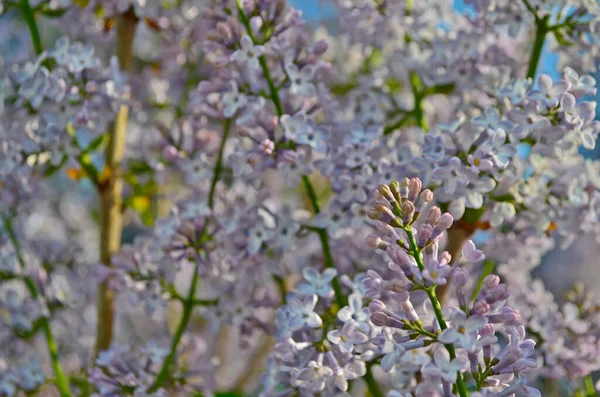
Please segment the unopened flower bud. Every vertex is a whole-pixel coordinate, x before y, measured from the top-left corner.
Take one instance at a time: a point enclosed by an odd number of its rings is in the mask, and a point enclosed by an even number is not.
[[[466,270],[462,267],[456,267],[453,271],[453,281],[454,285],[458,288],[464,287],[467,284],[468,280],[468,274]]]
[[[426,219],[426,223],[431,225],[435,225],[439,222],[441,215],[441,211],[439,207],[435,206],[432,206],[428,211]]]
[[[400,184],[400,195],[402,199],[406,199],[408,197],[409,191],[409,182],[410,182],[408,178],[403,178],[403,179]]]
[[[474,302],[473,307],[471,310],[471,313],[474,314],[482,315],[486,313],[490,310],[490,306],[486,301],[482,300],[478,300]]]
[[[490,296],[495,302],[499,302],[507,300],[510,295],[510,293],[506,285],[502,284],[497,286],[491,291]]]
[[[446,213],[442,214],[437,225],[441,228],[445,230],[449,229],[452,225],[454,221],[454,220],[453,216],[449,213]]]
[[[480,332],[481,337],[485,337],[492,336],[495,334],[494,326],[491,324],[487,324]]]
[[[516,310],[507,306],[506,306],[502,308],[502,318],[505,325],[512,326],[520,325],[521,321],[520,313]]]
[[[422,183],[420,179],[418,178],[411,178],[409,182],[408,200],[414,203],[417,199],[418,196],[421,191],[422,187]]]
[[[419,247],[424,247],[427,243],[431,236],[433,231],[433,227],[429,224],[425,223],[421,225],[420,225],[417,232],[417,242]]]
[[[370,318],[373,323],[377,326],[384,326],[386,325],[386,321],[388,317],[387,315],[380,311],[379,312],[375,312],[371,314]]]
[[[403,249],[396,245],[390,245],[386,251],[389,257],[393,262],[393,263],[397,265],[406,273],[406,270],[410,268],[411,264],[410,259],[408,255]]]
[[[391,190],[396,200],[396,201],[400,201],[401,196],[400,189],[400,183],[397,181],[392,181],[389,186],[390,186],[390,190]]]
[[[483,283],[487,288],[491,290],[492,289],[499,285],[500,281],[500,279],[497,275],[491,274],[484,278]]]
[[[261,143],[260,145],[260,149],[263,154],[267,156],[272,154],[275,148],[275,146],[274,142],[269,139],[264,139]]]
[[[324,54],[328,49],[328,43],[324,40],[320,40],[316,42],[313,48],[313,53],[318,56]]]
[[[393,317],[388,316],[387,318],[386,316],[385,326],[393,328],[404,328],[405,323],[400,320]]]
[[[414,204],[410,201],[405,201],[402,205],[402,218],[405,225],[408,225],[412,223],[415,212],[415,208]]]
[[[383,311],[386,307],[386,306],[381,300],[377,299],[373,299],[369,304],[369,310],[374,313]]]
[[[377,191],[386,199],[391,203],[397,202],[389,186],[385,184],[380,184],[378,187]]]
[[[377,249],[385,250],[389,247],[389,243],[381,239],[379,236],[371,234],[367,236],[366,240],[367,244],[370,248]]]

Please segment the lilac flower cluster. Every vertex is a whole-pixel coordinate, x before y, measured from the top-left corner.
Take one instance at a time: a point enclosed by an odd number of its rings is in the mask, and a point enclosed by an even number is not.
[[[568,395],[595,395],[593,373],[600,370],[600,313],[590,293],[578,284],[561,304],[531,273],[554,246],[566,247],[585,234],[600,240],[600,162],[580,155],[581,149],[594,150],[600,129],[596,116],[596,82],[590,75],[599,59],[600,7],[592,1],[492,0],[466,1],[475,13],[460,14],[445,0],[330,0],[339,21],[334,30],[310,25],[286,0],[58,1],[0,1],[1,18],[24,18],[35,54],[0,57],[0,345],[0,395],[188,396],[254,393],[265,397],[362,395],[471,397],[540,396],[539,384],[567,379]],[[544,45],[560,58],[560,78],[536,74]]]

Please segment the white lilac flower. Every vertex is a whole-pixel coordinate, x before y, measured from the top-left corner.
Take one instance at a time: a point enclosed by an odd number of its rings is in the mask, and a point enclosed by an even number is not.
[[[367,201],[368,196],[366,191],[365,184],[367,176],[360,174],[356,174],[352,175],[343,175],[339,177],[339,181],[342,186],[341,191],[339,197],[340,202],[344,204],[348,204],[354,202],[363,203]]]
[[[577,128],[579,128],[593,119],[595,115],[595,102],[593,106],[590,102],[582,102],[578,104],[574,96],[569,93],[565,93],[562,98],[559,106],[564,113],[564,120],[571,125]]]
[[[470,169],[473,173],[478,174],[483,171],[483,172],[487,172],[493,170],[493,162],[489,159],[488,159],[486,154],[479,150],[477,150],[473,153],[468,155],[467,160],[470,165]]]
[[[580,77],[578,73],[572,68],[567,66],[562,73],[564,80],[570,84],[569,92],[578,97],[585,95],[589,95],[592,96],[596,94],[596,80],[590,75],[584,75]]]
[[[433,170],[432,177],[435,180],[442,183],[442,189],[446,194],[452,195],[456,191],[458,187],[466,185],[468,181],[468,177],[464,172],[461,160],[457,157],[452,157],[445,166],[439,167]]]
[[[320,364],[315,361],[309,361],[307,368],[303,368],[297,375],[296,378],[303,383],[303,386],[307,388],[313,392],[319,392],[324,390],[327,383],[333,375],[333,370],[325,365]]]
[[[369,310],[367,307],[363,307],[362,296],[358,293],[352,293],[348,298],[348,305],[340,309],[337,314],[337,318],[344,323],[348,322],[353,321],[357,323],[357,327],[363,331],[363,332],[367,332],[369,328]]]
[[[424,366],[422,371],[425,376],[436,378],[441,378],[450,383],[455,383],[457,378],[457,373],[467,369],[468,363],[468,359],[464,357],[457,357],[451,361],[448,351],[445,347],[439,347],[434,354],[434,361]]]
[[[316,95],[316,90],[313,81],[313,77],[315,70],[314,66],[308,65],[299,70],[297,65],[293,63],[288,63],[285,67],[286,72],[290,80],[291,87],[289,91],[293,94],[299,95],[307,97]]]
[[[351,353],[354,349],[354,346],[359,344],[366,343],[369,338],[366,334],[357,329],[357,324],[353,321],[346,321],[341,330],[332,330],[327,333],[327,338],[332,344],[337,345],[342,353],[347,354]]]
[[[300,144],[311,146],[314,150],[321,152],[326,150],[326,137],[324,132],[318,129],[313,128],[314,123],[311,117],[307,115],[303,112],[299,112],[292,116],[286,114],[281,117],[281,124],[284,129],[286,138]]]
[[[444,263],[440,263],[437,259],[427,261],[425,268],[422,273],[423,277],[424,278],[433,284],[440,285],[445,285],[447,281],[447,278],[450,274],[452,270],[452,267]]]
[[[488,321],[485,317],[476,315],[468,317],[462,310],[456,309],[451,318],[452,327],[445,330],[440,334],[438,339],[443,343],[451,343],[456,344],[468,351],[473,351],[477,340],[478,332],[485,327]]]
[[[445,153],[445,146],[441,135],[434,136],[434,135],[429,134],[425,135],[424,142],[422,149],[422,154],[424,158],[430,161],[435,162],[441,161],[444,157]]]
[[[540,101],[545,105],[547,109],[551,109],[556,108],[559,104],[563,95],[570,89],[571,84],[565,80],[561,80],[553,84],[552,78],[545,74],[541,74],[537,80],[538,89],[532,91],[528,94],[527,99],[536,101]]]
[[[240,41],[240,48],[232,54],[232,59],[233,59],[241,63],[246,63],[250,67],[256,69],[259,67],[259,57],[265,53],[265,48],[261,45],[255,45],[249,35],[243,35]]]
[[[234,80],[230,84],[230,90],[224,93],[222,97],[223,111],[223,115],[228,118],[232,117],[236,112],[244,107],[248,102],[248,98],[243,94],[238,91],[238,87]]]
[[[519,140],[525,138],[530,135],[536,130],[540,130],[551,126],[550,121],[546,118],[539,114],[538,109],[533,101],[525,106],[523,110],[519,109],[512,109],[507,112],[506,116],[512,124],[511,128],[507,130],[512,140]]]
[[[332,280],[336,277],[337,273],[336,269],[328,268],[324,269],[322,273],[321,273],[316,269],[312,267],[307,267],[303,269],[302,273],[307,283],[301,283],[297,289],[298,293],[302,295],[311,295],[315,294],[321,297],[328,298],[332,297],[334,293],[333,287],[331,285]]]
[[[305,327],[314,328],[322,327],[322,320],[318,314],[314,312],[318,299],[316,295],[305,296],[302,301],[296,297],[291,297],[288,302],[289,314],[288,322],[290,330],[298,330]]]
[[[382,335],[384,338],[384,342],[379,351],[384,355],[381,361],[381,367],[385,372],[389,372],[405,353],[407,351],[402,344],[395,342],[392,330],[388,328],[384,328],[382,331]]]
[[[258,223],[253,227],[248,230],[248,242],[247,249],[249,254],[256,254],[260,249],[262,245],[265,241],[269,240],[272,234],[272,230],[268,228],[262,223]]]
[[[504,127],[500,115],[499,111],[494,107],[490,106],[485,108],[483,116],[477,116],[472,119],[472,123],[477,126],[482,127],[488,134],[498,129]]]
[[[486,215],[485,219],[489,221],[492,227],[498,227],[507,220],[509,221],[515,218],[516,210],[513,204],[508,202],[499,202],[495,203],[491,211]]]
[[[464,244],[462,250],[462,258],[469,263],[477,264],[478,263],[485,259],[485,256],[481,250],[478,250],[472,240],[467,240]]]
[[[507,142],[506,132],[502,129],[498,129],[493,133],[492,137],[481,145],[478,150],[490,157],[496,167],[503,169],[507,167],[512,157],[516,154],[517,150],[515,146]]]

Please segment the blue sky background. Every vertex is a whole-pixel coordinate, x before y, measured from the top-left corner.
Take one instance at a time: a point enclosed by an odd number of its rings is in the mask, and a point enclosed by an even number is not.
[[[303,10],[305,19],[311,21],[327,18],[335,15],[335,10],[331,5],[323,4],[321,0],[290,0],[291,4],[300,9]],[[543,73],[548,74],[554,78],[558,77],[558,72],[556,69],[557,57],[553,54],[549,53],[545,50],[539,65],[538,74]],[[456,9],[462,12],[468,12],[470,8],[469,6],[465,5],[464,0],[455,0],[454,3]]]

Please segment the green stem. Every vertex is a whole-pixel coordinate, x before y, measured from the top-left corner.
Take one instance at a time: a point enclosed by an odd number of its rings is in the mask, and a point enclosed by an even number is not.
[[[435,292],[435,288],[425,288],[426,292],[434,310],[435,315],[442,331],[448,328],[448,327],[445,321],[441,306]],[[408,236],[411,253],[415,259],[418,266],[422,272],[424,269],[424,265],[422,261],[421,255],[416,243],[415,239],[410,226],[405,229]],[[461,372],[457,372],[457,379],[456,384],[460,397],[468,397],[468,392],[463,380]],[[450,344],[445,344],[445,346],[448,351],[451,360],[455,360],[456,356],[454,345]]]
[[[536,32],[533,46],[528,66],[527,77],[532,79],[535,78],[537,70],[544,44],[546,35],[549,30],[548,27],[548,17],[543,18],[541,19],[536,16]]]
[[[280,117],[284,114],[282,105],[279,97],[277,88],[270,73],[265,55],[261,55],[259,58],[259,62],[269,89],[271,99],[276,108],[278,116]],[[254,45],[260,44],[253,32],[248,16],[244,12],[241,0],[236,0],[236,4],[239,16],[247,31],[248,35],[251,39]]]
[[[194,269],[191,283],[187,298],[183,305],[183,314],[172,340],[170,350],[164,361],[155,381],[149,390],[150,394],[155,391],[164,384],[169,374],[171,363],[174,361],[178,346],[191,318],[194,306],[194,301],[198,279],[199,265],[197,264]]]
[[[182,301],[183,305],[183,311],[182,316],[172,340],[169,353],[166,357],[156,378],[148,392],[154,392],[165,383],[168,377],[171,365],[175,358],[180,341],[189,323],[194,308],[200,301],[195,298],[199,275],[199,265],[197,264],[194,269],[187,297]],[[214,169],[208,200],[209,208],[213,209],[216,184],[219,180],[222,171],[224,150],[231,127],[232,123],[232,119],[225,119],[223,135],[219,149],[218,155]],[[201,238],[205,235],[207,223],[208,224],[206,220],[203,230],[200,234]],[[214,301],[205,301],[209,303]]]
[[[30,7],[29,0],[21,0],[20,5],[22,13],[26,23],[28,26],[33,45],[36,55],[40,55],[43,51],[43,47],[41,41],[39,30],[36,22],[34,10]]]
[[[216,163],[214,170],[214,174],[211,183],[208,201],[208,205],[211,210],[214,206],[214,201],[216,186],[220,178],[222,171],[222,165],[225,147],[226,142],[228,138],[231,127],[232,119],[225,119],[224,126],[223,130],[224,130],[222,139],[221,144],[219,148],[218,155]]]
[[[58,348],[51,329],[50,323],[48,318],[44,316],[40,320],[41,329],[43,329],[47,344],[52,367],[56,378],[54,382],[58,390],[61,397],[71,397],[68,380],[63,371],[59,361]],[[12,219],[5,219],[4,222],[5,229],[15,249],[16,255],[22,270],[24,271],[26,266],[24,259],[21,252],[20,245],[12,227]],[[38,299],[39,295],[34,280],[30,277],[24,277],[23,279],[29,292],[33,299]]]
[[[584,379],[586,394],[587,392],[587,397],[593,397],[598,395],[592,379],[591,375],[587,375]]]
[[[428,129],[428,125],[427,121],[424,116],[422,105],[423,95],[423,85],[419,76],[416,72],[410,72],[410,81],[413,93],[415,105],[414,106],[413,114],[416,122],[419,127],[426,131]]]
[[[367,385],[371,397],[384,397],[385,395],[381,389],[379,385],[373,376],[371,368],[373,363],[372,362],[367,364],[366,368],[366,372],[364,376],[364,379]]]
[[[259,57],[259,62],[264,76],[270,91],[270,97],[276,109],[279,118],[284,114],[283,109],[277,88],[274,83],[269,69],[267,63],[265,55]],[[336,268],[330,249],[329,239],[326,228],[317,230],[321,242],[325,265],[325,267]],[[315,214],[319,214],[321,211],[318,202],[318,198],[312,184],[307,176],[303,176],[302,181],[304,185]],[[236,0],[239,17],[246,28],[248,34],[254,44],[260,44],[252,30],[249,19],[245,13],[242,6],[241,0]],[[340,307],[345,306],[345,300],[341,288],[338,277],[335,277],[332,282],[336,297],[336,301]]]
[[[472,295],[471,300],[475,300],[480,290],[483,285],[484,279],[490,274],[491,274],[495,267],[495,263],[494,262],[490,260],[486,260],[483,267],[482,271],[478,279],[478,281]]]

